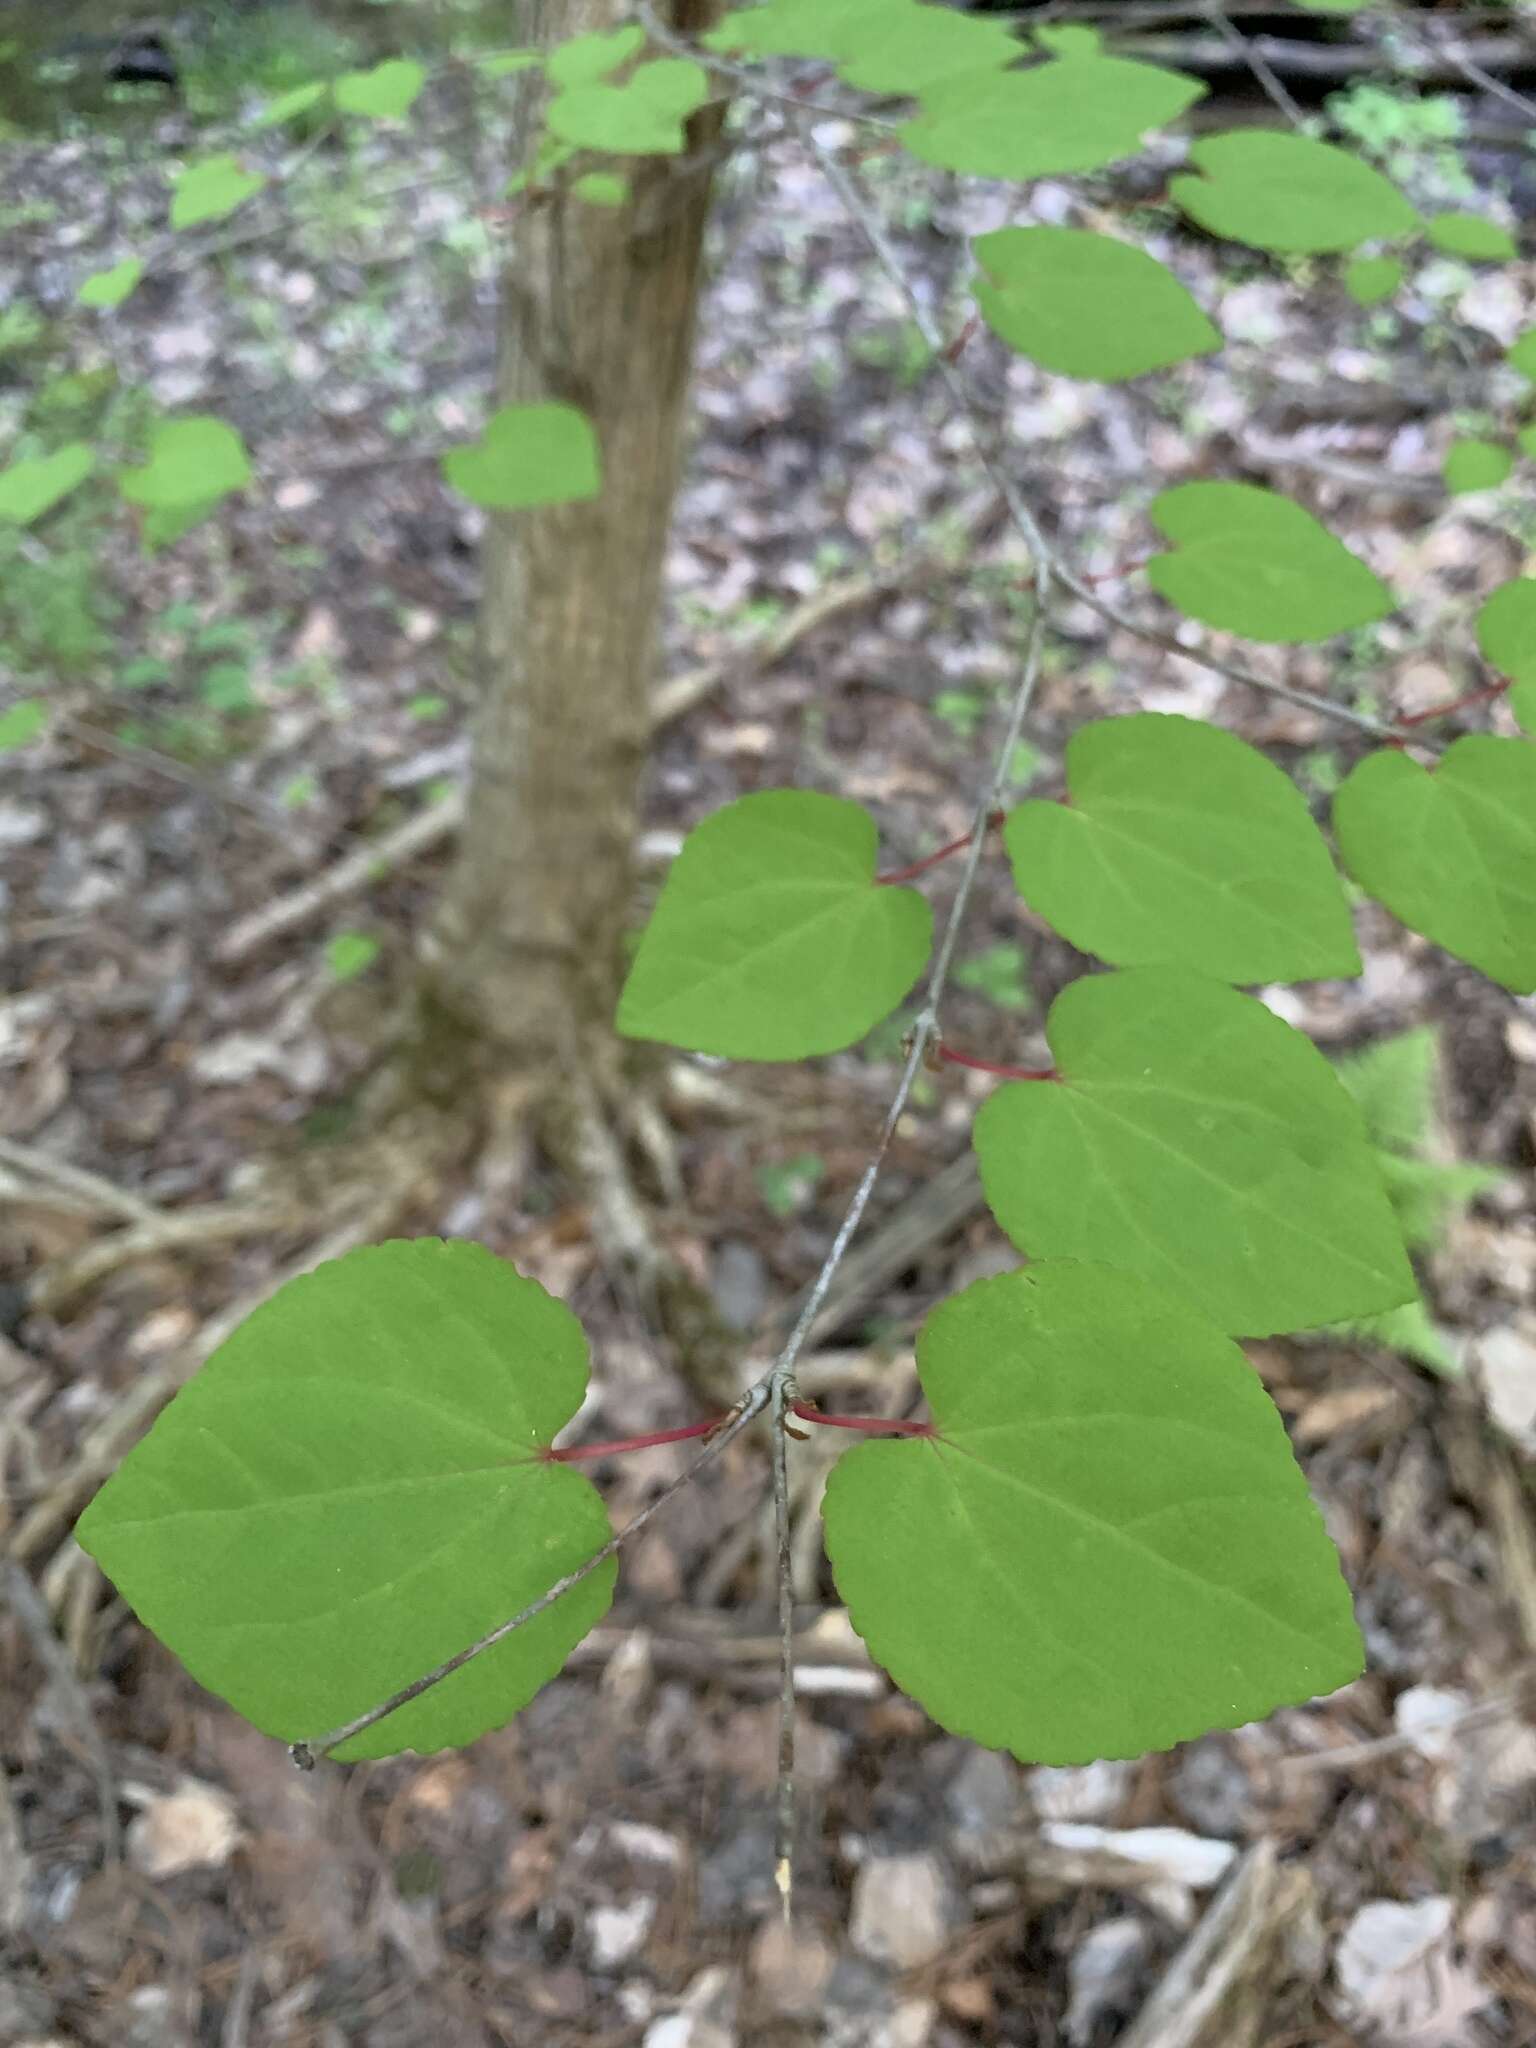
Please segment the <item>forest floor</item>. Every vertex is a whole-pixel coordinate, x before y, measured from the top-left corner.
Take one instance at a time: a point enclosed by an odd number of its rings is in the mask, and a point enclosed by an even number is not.
[[[1339,1334],[1246,1347],[1282,1412],[1346,1566],[1369,1651],[1368,1674],[1327,1699],[1136,1762],[1035,1770],[941,1733],[874,1668],[842,1618],[816,1536],[823,1442],[796,1446],[802,1651],[800,1920],[783,1936],[771,1886],[775,1662],[763,1444],[744,1437],[626,1553],[613,1614],[516,1722],[461,1753],[299,1773],[142,1631],[67,1537],[94,1440],[222,1314],[316,1251],[302,1220],[177,1242],[172,1218],[239,1201],[277,1133],[312,1159],[344,1149],[373,1014],[404,979],[452,829],[395,835],[454,801],[467,766],[479,517],[442,488],[433,452],[477,430],[493,354],[498,127],[468,125],[448,80],[405,126],[304,165],[266,215],[209,236],[221,254],[154,273],[115,316],[75,309],[79,279],[160,232],[165,189],[148,144],[8,145],[0,165],[0,430],[134,449],[149,407],[222,414],[246,434],[259,482],[173,546],[145,555],[126,508],[83,491],[34,534],[0,535],[0,662],[6,694],[47,697],[47,737],[0,760],[6,983],[0,1002],[0,1272],[13,1312],[0,1348],[0,1532],[20,1547],[0,1597],[0,2039],[128,2048],[644,2043],[650,2048],[965,2046],[1536,2042],[1536,1744],[1522,1692],[1536,1648],[1536,1002],[1510,997],[1360,901],[1361,979],[1260,992],[1332,1056],[1433,1029],[1425,1155],[1493,1169],[1477,1199],[1448,1211],[1419,1261],[1442,1369]],[[646,887],[693,822],[742,792],[788,784],[854,797],[874,812],[893,868],[966,831],[1024,644],[1027,566],[897,294],[795,138],[761,119],[722,176],[686,479],[671,547],[665,679],[707,668],[710,683],[657,737],[646,800]],[[1328,265],[1284,267],[1193,241],[1112,177],[1016,194],[870,161],[867,183],[947,333],[964,325],[968,236],[1010,220],[1126,220],[1215,309],[1229,344],[1218,357],[1110,391],[1042,376],[979,333],[959,358],[1025,492],[1066,554],[1164,632],[1177,624],[1135,577],[1156,490],[1195,477],[1248,479],[1298,497],[1395,587],[1398,613],[1325,649],[1254,650],[1181,626],[1186,641],[1365,711],[1421,711],[1480,681],[1469,623],[1479,597],[1533,564],[1529,466],[1501,490],[1449,498],[1438,466],[1456,427],[1507,419],[1519,395],[1501,354],[1536,314],[1536,265],[1427,264],[1386,312],[1361,312]],[[683,1193],[654,1193],[657,1224],[761,1363],[821,1262],[895,1086],[901,1017],[848,1054],[789,1069],[679,1060],[668,1092]],[[896,1414],[914,1399],[913,1332],[946,1293],[1017,1263],[976,1194],[967,1133],[987,1079],[953,1070],[920,1081],[866,1225],[874,1256],[821,1324],[803,1376],[808,1389]],[[1084,607],[1063,620],[1011,778],[1016,793],[1060,786],[1064,741],[1083,720],[1135,707],[1216,720],[1293,773],[1319,815],[1366,741],[1103,623]],[[396,1233],[478,1237],[572,1305],[597,1362],[586,1422],[605,1438],[694,1420],[690,1397],[561,1184],[540,1168],[515,1188],[467,1177],[402,1219]],[[979,1057],[1038,1064],[1049,1000],[1086,962],[1022,908],[1002,860],[983,865],[945,1035]],[[1180,2033],[1147,2003],[1181,1960],[1208,1993],[1229,1973],[1230,2005]],[[620,1521],[682,1466],[682,1445],[598,1474]],[[250,928],[362,847],[353,884]],[[1515,731],[1499,703],[1466,714],[1462,729]]]

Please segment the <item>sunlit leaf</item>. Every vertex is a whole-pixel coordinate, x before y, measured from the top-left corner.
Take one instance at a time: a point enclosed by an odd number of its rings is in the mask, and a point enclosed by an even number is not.
[[[1465,438],[1452,443],[1444,459],[1443,474],[1448,488],[1454,495],[1498,487],[1508,479],[1514,469],[1514,455],[1507,447],[1483,439]]]
[[[225,153],[191,164],[178,175],[173,194],[170,221],[172,228],[179,231],[228,216],[263,187],[267,181],[263,173],[244,170],[233,155]]]
[[[78,304],[96,309],[116,308],[134,290],[142,277],[145,267],[142,258],[128,257],[112,267],[95,272],[84,280],[76,294]]]
[[[685,120],[705,102],[711,90],[708,72],[688,59],[664,58],[638,67],[621,87],[596,82],[562,91],[550,104],[546,116],[551,133],[573,146],[625,155],[679,153],[686,145]]]
[[[1156,66],[1108,56],[1055,59],[1023,71],[992,72],[942,79],[923,93],[921,113],[897,129],[898,138],[915,157],[943,168],[989,178],[1026,180],[1052,174],[1099,168],[1138,151],[1147,132],[1173,121],[1208,90],[1201,81]]]
[[[344,74],[336,79],[333,90],[337,107],[343,112],[379,119],[398,119],[406,114],[424,87],[426,75],[423,65],[407,59],[389,59],[367,69]]]
[[[272,101],[253,119],[251,126],[259,128],[282,124],[307,112],[325,99],[330,89],[327,81],[315,80],[295,87]]]
[[[932,1313],[918,1337],[919,1372],[938,1436],[864,1442],[838,1459],[824,1489],[825,1540],[839,1595],[875,1660],[947,1730],[1036,1763],[1069,1764],[1142,1755],[1334,1690],[1360,1674],[1363,1651],[1337,1558],[1274,1407],[1241,1351],[1184,1301],[1126,1273],[1095,1264],[1044,1264],[976,1283]]]
[[[1360,305],[1368,307],[1378,304],[1396,292],[1405,277],[1405,267],[1399,259],[1387,255],[1355,259],[1347,267],[1344,274],[1345,289]]]
[[[427,1239],[361,1248],[283,1286],[230,1336],[167,1408],[82,1515],[76,1534],[138,1616],[201,1682],[265,1732],[288,1742],[313,1738],[375,1705],[521,1610],[608,1540],[607,1513],[587,1479],[540,1456],[580,1404],[588,1381],[585,1338],[569,1310],[481,1246]],[[611,1562],[487,1653],[336,1751],[344,1761],[461,1745],[514,1716],[608,1608],[614,1575]]]
[[[1493,261],[1511,259],[1517,254],[1516,243],[1506,228],[1484,217],[1470,214],[1447,213],[1430,217],[1425,224],[1426,237],[1434,247],[1444,253],[1472,260]]]
[[[47,710],[41,699],[24,699],[0,711],[0,753],[17,750],[39,736],[47,727]]]
[[[1361,760],[1333,797],[1333,823],[1342,858],[1355,881],[1406,925],[1519,994],[1536,993],[1536,749],[1523,740],[1471,734],[1452,743],[1433,770],[1418,765],[1399,749],[1382,749]]]
[[[974,1140],[987,1202],[1010,1240],[1032,1258],[1092,1257],[1143,1275],[1186,1296],[1230,1334],[1254,1336],[1299,1330],[1380,1310],[1413,1297],[1414,1282],[1360,1113],[1315,1045],[1255,1000],[1203,977],[1172,968],[1140,968],[1079,978],[1055,1000],[1046,1028],[1059,1079],[1005,1084],[985,1103],[975,1122]]]
[[[561,89],[583,87],[605,78],[641,51],[645,42],[644,30],[634,25],[626,25],[613,30],[574,37],[555,46],[544,60],[550,84]]]
[[[358,932],[342,932],[333,937],[326,946],[326,961],[332,977],[339,982],[357,978],[373,964],[380,952],[380,942],[369,934]]]
[[[1225,731],[1184,717],[1149,713],[1099,720],[1078,729],[1067,746],[1068,800],[1026,802],[1009,815],[1004,836],[1019,889],[1032,908],[1076,947],[1118,965],[1180,965],[1234,984],[1355,975],[1362,970],[1346,901],[1329,853],[1294,782],[1251,747]]]
[[[775,790],[744,797],[714,813],[690,833],[670,872],[626,982],[616,1020],[622,1034],[740,1059],[793,1060],[852,1045],[900,1003],[924,969],[932,939],[932,911],[917,891],[874,882],[877,836],[873,819],[853,802],[811,792]]]
[[[1346,251],[1372,238],[1402,235],[1418,226],[1418,215],[1405,198],[1381,173],[1348,151],[1300,136],[1257,129],[1243,129],[1198,140],[1190,150],[1190,162],[1203,176],[1177,176],[1170,181],[1169,195],[1190,217],[1212,234],[1262,249],[1292,253]]]
[[[76,489],[94,469],[96,455],[86,443],[70,443],[48,455],[16,461],[0,471],[0,522],[29,526]]]
[[[1479,649],[1487,664],[1518,683],[1536,683],[1536,578],[1522,577],[1506,583],[1494,590],[1478,610],[1474,631]]]
[[[1385,616],[1395,607],[1387,587],[1299,504],[1258,486],[1229,482],[1195,482],[1164,490],[1149,507],[1152,521],[1177,550],[1153,558],[1146,569],[1154,588],[1189,616],[1217,628],[1270,644],[1317,642]]]
[[[128,501],[153,509],[173,511],[210,504],[251,481],[251,468],[239,433],[224,421],[207,415],[166,422],[153,432],[147,465],[119,473],[119,490]]]
[[[442,459],[443,476],[454,489],[473,502],[490,508],[514,509],[596,498],[601,488],[600,460],[596,434],[583,412],[562,402],[506,406],[491,416],[478,443],[448,452]]]
[[[1005,228],[977,237],[972,248],[986,275],[972,289],[986,322],[1011,348],[1050,371],[1076,377],[1119,382],[1211,351],[1222,345],[1220,336],[1186,289],[1169,271],[1140,249],[1103,235],[1051,226]]]

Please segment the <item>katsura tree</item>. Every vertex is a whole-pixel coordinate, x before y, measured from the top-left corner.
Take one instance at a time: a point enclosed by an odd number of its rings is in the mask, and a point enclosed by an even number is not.
[[[915,0],[764,0],[688,37],[650,7],[613,34],[584,33],[518,59],[543,123],[531,188],[592,208],[625,204],[639,169],[685,156],[688,120],[737,90],[785,109],[907,302],[1030,556],[1033,605],[1005,732],[966,837],[907,870],[881,870],[876,819],[839,795],[772,789],[724,805],[691,833],[668,876],[615,1004],[619,1036],[745,1062],[798,1060],[846,1049],[919,990],[899,1084],[856,1192],[789,1343],[723,1412],[663,1436],[706,1439],[694,1465],[617,1535],[580,1462],[652,1443],[562,1444],[588,1378],[586,1339],[569,1310],[479,1245],[426,1238],[363,1246],[284,1286],[228,1337],[89,1505],[77,1534],[140,1617],[207,1684],[307,1764],[461,1745],[512,1716],[608,1607],[621,1543],[749,1425],[769,1430],[780,1519],[784,1664],[779,1882],[789,1897],[793,1712],[785,1475],[795,1435],[821,1423],[861,1436],[831,1471],[824,1520],[833,1579],[872,1655],[944,1726],[1037,1763],[1136,1755],[1345,1685],[1363,1665],[1347,1587],[1280,1421],[1239,1342],[1386,1316],[1418,1299],[1393,1188],[1356,1097],[1314,1044],[1252,991],[1361,972],[1346,878],[1412,930],[1518,996],[1536,989],[1536,580],[1506,582],[1466,622],[1491,681],[1455,700],[1393,721],[1247,668],[1106,599],[1044,535],[1006,444],[972,403],[959,335],[941,330],[847,160],[819,138],[780,59],[817,61],[856,118],[865,93],[907,108],[870,132],[928,166],[1017,184],[1090,172],[1131,156],[1201,97],[1198,80],[1114,55],[1083,25],[1016,29]],[[1024,1263],[942,1302],[917,1339],[924,1412],[896,1422],[826,1414],[800,1394],[795,1369],[919,1073],[959,1064],[996,1077],[973,1132],[988,1207]],[[1184,620],[1269,646],[1318,645],[1393,610],[1392,589],[1300,503],[1252,484],[1210,479],[1160,490],[1147,509],[1163,545],[1128,571]],[[1067,746],[1065,791],[1003,806],[1007,764],[1028,725],[1046,646],[1069,603],[1352,729],[1359,756],[1334,794],[1327,834],[1294,784],[1258,750],[1213,723],[1143,710],[1085,721]],[[1052,374],[1105,383],[1145,376],[1222,348],[1220,316],[1144,249],[1101,230],[1015,225],[975,242],[974,320]],[[1466,229],[1426,220],[1379,171],[1312,134],[1241,130],[1199,139],[1168,197],[1210,237],[1314,263],[1364,300]],[[942,1009],[960,928],[982,861],[1005,860],[1030,912],[1094,962],[1050,1007],[1046,1066],[982,1062],[946,1038]],[[606,398],[569,385],[547,360],[447,472],[461,490],[625,513]],[[961,876],[938,935],[923,877],[947,857]],[[1514,396],[1501,461],[1531,440]],[[1536,371],[1529,335],[1510,352],[1511,386]]]

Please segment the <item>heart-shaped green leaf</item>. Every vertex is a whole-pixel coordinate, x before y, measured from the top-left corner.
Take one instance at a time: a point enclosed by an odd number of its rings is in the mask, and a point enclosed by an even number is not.
[[[336,79],[333,90],[337,107],[343,112],[379,119],[399,119],[406,114],[424,87],[426,76],[423,66],[411,60],[391,58],[368,69],[344,74]]]
[[[1098,168],[1138,152],[1148,131],[1173,121],[1208,90],[1202,82],[1153,65],[1112,57],[1074,57],[1050,60],[1027,70],[944,77],[922,93],[922,112],[897,130],[898,138],[911,153],[926,162],[975,176],[1019,180]]]
[[[547,115],[549,131],[573,146],[625,155],[679,153],[687,144],[683,122],[707,100],[710,90],[709,74],[699,65],[685,59],[662,59],[640,66],[622,86],[594,83],[565,90],[550,103]]]
[[[1405,924],[1518,994],[1536,993],[1536,750],[1523,740],[1474,735],[1455,740],[1432,772],[1396,749],[1384,749],[1362,759],[1334,795],[1333,822],[1341,855],[1353,879]]]
[[[1354,259],[1347,267],[1344,274],[1345,288],[1358,304],[1365,307],[1376,305],[1392,295],[1402,283],[1405,275],[1405,265],[1398,259],[1387,255]]]
[[[641,51],[645,42],[644,31],[637,25],[625,25],[608,32],[595,32],[571,38],[555,46],[545,60],[546,74],[551,84],[562,90],[586,86],[603,79]]]
[[[1262,249],[1290,253],[1347,251],[1367,240],[1407,234],[1418,225],[1418,215],[1396,187],[1362,159],[1334,146],[1292,134],[1244,129],[1202,139],[1191,147],[1190,161],[1203,176],[1176,176],[1168,185],[1171,198],[1207,232]]]
[[[837,1051],[855,1042],[900,1004],[924,968],[932,943],[932,916],[926,900],[911,889],[875,883],[877,835],[873,820],[853,802],[811,792],[776,790],[743,797],[706,818],[688,837],[668,877],[622,993],[617,1022],[622,1034],[732,1058],[778,1061]]]
[[[1197,482],[1172,487],[1154,499],[1149,509],[1153,522],[1178,550],[1152,558],[1146,573],[1156,590],[1189,616],[1217,628],[1268,644],[1314,643],[1386,616],[1395,606],[1388,588],[1299,504],[1261,487],[1231,482]]]
[[[225,422],[208,415],[164,423],[152,435],[149,460],[142,468],[121,472],[117,483],[125,499],[157,511],[180,511],[184,508],[209,506],[250,481],[251,471],[241,436]]]
[[[93,273],[83,281],[76,294],[77,303],[95,309],[114,309],[136,288],[144,272],[143,260],[129,256],[113,266]]]
[[[1536,382],[1536,327],[1532,327],[1519,336],[1508,352],[1507,359],[1510,366],[1528,379]]]
[[[1009,1082],[986,1102],[975,1121],[974,1140],[987,1202],[1010,1240],[1033,1258],[1096,1257],[1183,1293],[1229,1334],[1255,1336],[1305,1329],[1394,1306],[1414,1296],[1414,1282],[1359,1110],[1312,1042],[1252,998],[1180,969],[1144,968],[1078,979],[1055,1001],[1046,1027],[1060,1077],[1055,1082]]]
[[[1218,728],[1179,716],[1146,713],[1101,720],[1079,729],[1066,749],[1069,803],[1027,801],[1008,817],[1004,836],[1020,891],[1035,911],[1080,949],[1118,965],[1179,965],[1227,982],[1250,983],[1359,974],[1361,967],[1345,897],[1329,853],[1294,782],[1250,746]]]
[[[1430,243],[1441,252],[1471,260],[1492,261],[1512,259],[1517,253],[1516,245],[1508,230],[1497,223],[1478,215],[1447,213],[1430,217],[1425,224],[1425,234]]]
[[[70,494],[93,470],[95,459],[92,449],[85,443],[70,443],[45,456],[21,460],[0,471],[0,522],[30,525]]]
[[[1134,1276],[1099,1265],[1049,1263],[975,1283],[931,1314],[918,1338],[919,1371],[938,1437],[868,1442],[843,1455],[828,1478],[824,1501],[826,1545],[840,1596],[874,1657],[945,1729],[1034,1762],[1065,1764],[1134,1756],[1267,1715],[1345,1684],[1360,1673],[1363,1652],[1337,1559],[1274,1408],[1241,1351],[1184,1302]]]
[[[172,229],[182,230],[228,216],[267,184],[264,174],[244,170],[233,155],[225,153],[188,166],[176,179],[170,218]]]
[[[472,502],[495,509],[516,509],[596,498],[602,486],[597,436],[583,412],[562,402],[506,406],[491,416],[478,443],[448,452],[441,460],[446,482]]]
[[[256,128],[280,125],[309,111],[320,103],[332,89],[327,81],[315,80],[297,86],[273,100],[254,117],[251,125]]]
[[[83,1514],[76,1534],[142,1620],[202,1682],[266,1732],[289,1742],[316,1737],[360,1714],[476,1641],[599,1551],[610,1530],[597,1492],[573,1469],[540,1457],[581,1402],[587,1379],[586,1340],[569,1310],[479,1245],[426,1238],[359,1249],[287,1284],[235,1331],[168,1407]],[[614,1575],[610,1561],[532,1622],[335,1752],[345,1760],[462,1745],[512,1718],[608,1608]]]
[[[1484,602],[1477,615],[1475,630],[1478,648],[1489,665],[1517,683],[1536,683],[1536,578],[1517,578],[1496,588]]]
[[[1453,442],[1447,452],[1443,465],[1443,473],[1447,487],[1454,495],[1496,488],[1508,479],[1514,469],[1514,456],[1507,447],[1483,439],[1467,438]]]
[[[0,715],[0,753],[16,750],[29,743],[46,729],[47,715],[43,702],[38,699],[24,699],[6,708]]]
[[[979,20],[932,4],[888,5],[864,35],[849,36],[838,66],[847,84],[871,93],[911,95],[928,93],[939,80],[963,74],[974,81],[980,74],[1006,66],[1025,53],[1009,22]]]
[[[1004,228],[976,238],[972,248],[987,277],[972,288],[987,324],[1016,352],[1060,375],[1121,382],[1219,348],[1222,338],[1182,284],[1143,250],[1103,235],[1050,226]]]

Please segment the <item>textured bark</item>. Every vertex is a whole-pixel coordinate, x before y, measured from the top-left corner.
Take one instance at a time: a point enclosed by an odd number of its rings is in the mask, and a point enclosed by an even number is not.
[[[573,1047],[608,1037],[624,966],[622,941],[633,900],[632,858],[657,648],[663,558],[679,465],[718,109],[694,119],[687,157],[629,160],[630,202],[616,210],[553,198],[521,208],[503,275],[497,405],[559,399],[580,407],[596,426],[603,466],[603,492],[594,501],[487,518],[481,636],[482,686],[465,831],[426,949],[428,1004],[535,1072],[570,1059]],[[526,0],[520,40],[541,44],[620,24],[627,0]],[[685,35],[717,19],[720,0],[666,0],[657,12]]]

